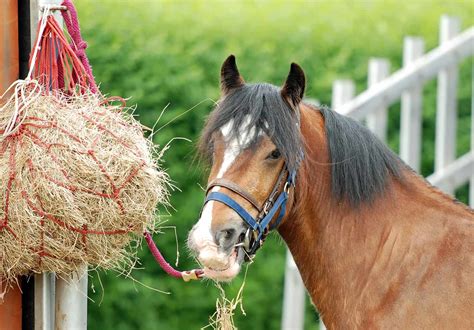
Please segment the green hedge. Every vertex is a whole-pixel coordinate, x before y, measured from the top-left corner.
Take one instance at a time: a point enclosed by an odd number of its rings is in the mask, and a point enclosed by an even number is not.
[[[427,50],[437,45],[439,16],[445,13],[460,16],[464,27],[473,25],[473,11],[471,1],[403,1],[399,0],[371,1],[237,1],[96,1],[76,0],[84,37],[89,43],[88,54],[96,77],[104,93],[131,97],[130,104],[137,104],[139,119],[144,125],[153,126],[162,109],[169,105],[157,127],[176,119],[157,133],[153,140],[162,146],[176,136],[189,138],[194,142],[174,141],[163,163],[180,191],[173,191],[172,202],[174,208],[167,217],[169,226],[176,226],[181,250],[180,268],[189,268],[195,265],[184,246],[187,232],[196,221],[204,195],[199,185],[205,182],[205,170],[195,161],[195,143],[206,116],[219,96],[219,67],[229,53],[236,54],[240,71],[247,81],[265,81],[280,85],[288,72],[290,62],[295,61],[304,67],[308,80],[307,95],[329,104],[332,81],[342,77],[355,79],[358,92],[366,88],[367,65],[369,57],[385,57],[391,60],[393,70],[400,68],[403,39],[407,34],[425,37]],[[90,296],[94,301],[89,303],[89,328],[97,329],[197,329],[207,324],[207,319],[214,311],[218,292],[210,282],[185,284],[165,276],[144,248],[141,253],[143,269],[132,272],[132,276],[142,283],[167,291],[172,295],[160,294],[111,272],[92,274]],[[280,328],[285,248],[281,239],[274,235],[260,252],[249,272],[243,301],[248,315],[235,318],[240,329],[276,329]],[[433,159],[434,121],[436,83],[427,83],[424,94],[423,155],[423,174],[431,174]],[[459,135],[458,154],[469,149],[470,62],[462,65],[459,89]],[[155,239],[169,260],[175,257],[174,232],[170,229]],[[399,106],[391,107],[389,142],[394,149],[398,149]],[[306,329],[316,329],[317,315],[308,303]],[[239,283],[226,286],[231,297]],[[458,195],[466,201],[466,187]],[[175,118],[192,108],[186,115]]]

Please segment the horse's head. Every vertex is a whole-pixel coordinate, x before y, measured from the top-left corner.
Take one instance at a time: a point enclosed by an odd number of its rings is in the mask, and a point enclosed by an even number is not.
[[[188,244],[204,267],[206,276],[221,281],[231,280],[238,274],[243,261],[251,257],[264,239],[270,228],[276,227],[289,211],[286,202],[294,184],[294,177],[302,157],[302,150],[299,126],[299,104],[304,96],[305,78],[302,69],[296,64],[292,64],[287,80],[282,88],[267,84],[246,84],[237,69],[235,57],[230,55],[223,64],[221,71],[221,84],[222,96],[208,120],[201,137],[200,150],[212,163],[208,184],[207,197],[199,219],[189,234]]]

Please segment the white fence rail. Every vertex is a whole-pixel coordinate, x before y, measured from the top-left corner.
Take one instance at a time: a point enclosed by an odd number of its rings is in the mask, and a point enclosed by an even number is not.
[[[440,70],[447,68],[458,63],[463,59],[473,54],[474,31],[474,27],[471,27],[455,38],[430,52],[412,63],[411,65],[396,72],[380,83],[359,95],[339,108],[335,108],[339,113],[358,119],[362,119],[375,110],[373,109],[382,108],[390,104],[399,99],[402,93],[412,87],[430,79],[437,75]]]
[[[419,173],[421,164],[422,122],[422,92],[424,83],[437,76],[437,107],[434,173],[427,178],[429,182],[452,195],[456,188],[470,182],[469,204],[474,207],[474,101],[472,101],[471,126],[471,151],[456,159],[456,140],[458,65],[465,58],[474,55],[474,26],[460,33],[460,20],[454,17],[442,16],[440,24],[440,45],[424,55],[424,40],[417,37],[408,37],[404,39],[403,60],[403,68],[389,76],[390,64],[386,59],[371,59],[369,63],[368,89],[355,97],[355,84],[349,79],[335,81],[333,85],[332,106],[335,111],[359,120],[366,119],[367,126],[380,138],[385,141],[387,132],[387,107],[401,99],[400,157]],[[282,330],[296,330],[303,329],[304,325],[301,321],[304,305],[298,294],[297,302],[291,293],[304,291],[304,287],[296,267],[286,267],[285,287]],[[324,323],[320,322],[320,329],[325,329]],[[293,259],[289,255],[287,260]],[[474,85],[472,94],[474,97]]]

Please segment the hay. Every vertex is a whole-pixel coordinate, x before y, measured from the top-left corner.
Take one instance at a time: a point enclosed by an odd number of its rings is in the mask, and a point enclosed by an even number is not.
[[[158,167],[156,152],[151,142],[143,136],[143,127],[121,107],[105,104],[102,97],[88,93],[80,96],[50,95],[41,95],[23,109],[14,134],[2,139],[2,134],[14,110],[14,104],[7,103],[0,115],[0,280],[11,285],[19,275],[52,271],[59,276],[68,275],[85,263],[91,266],[122,270],[134,265],[137,243],[133,249],[126,249],[132,240],[141,239],[141,235],[145,229],[153,231],[155,227],[155,210],[157,203],[167,203],[168,193],[166,189],[168,175]]]
[[[216,301],[216,312],[209,317],[209,324],[201,329],[202,330],[206,329],[210,327],[214,330],[235,330],[239,329],[235,326],[234,319],[235,311],[239,305],[242,315],[247,316],[243,307],[243,291],[245,286],[248,269],[247,265],[243,281],[235,298],[231,299],[227,298],[226,293],[222,285],[215,281],[214,284],[219,291],[220,294]]]

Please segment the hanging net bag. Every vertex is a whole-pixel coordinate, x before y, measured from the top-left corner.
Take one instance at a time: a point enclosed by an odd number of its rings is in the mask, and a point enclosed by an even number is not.
[[[39,23],[37,38],[30,59],[30,69],[26,79],[15,81],[0,99],[0,281],[9,285],[15,282],[18,276],[49,271],[61,276],[69,275],[84,264],[94,267],[121,269],[132,267],[135,260],[135,250],[129,246],[132,240],[141,239],[143,233],[155,229],[155,211],[157,204],[167,202],[167,174],[157,165],[158,155],[149,139],[143,137],[143,128],[134,118],[123,102],[104,97],[98,90],[84,51],[86,44],[81,39],[75,9],[68,0],[63,3],[67,8],[62,14],[70,36],[65,35],[52,15],[50,8],[45,7]]]

